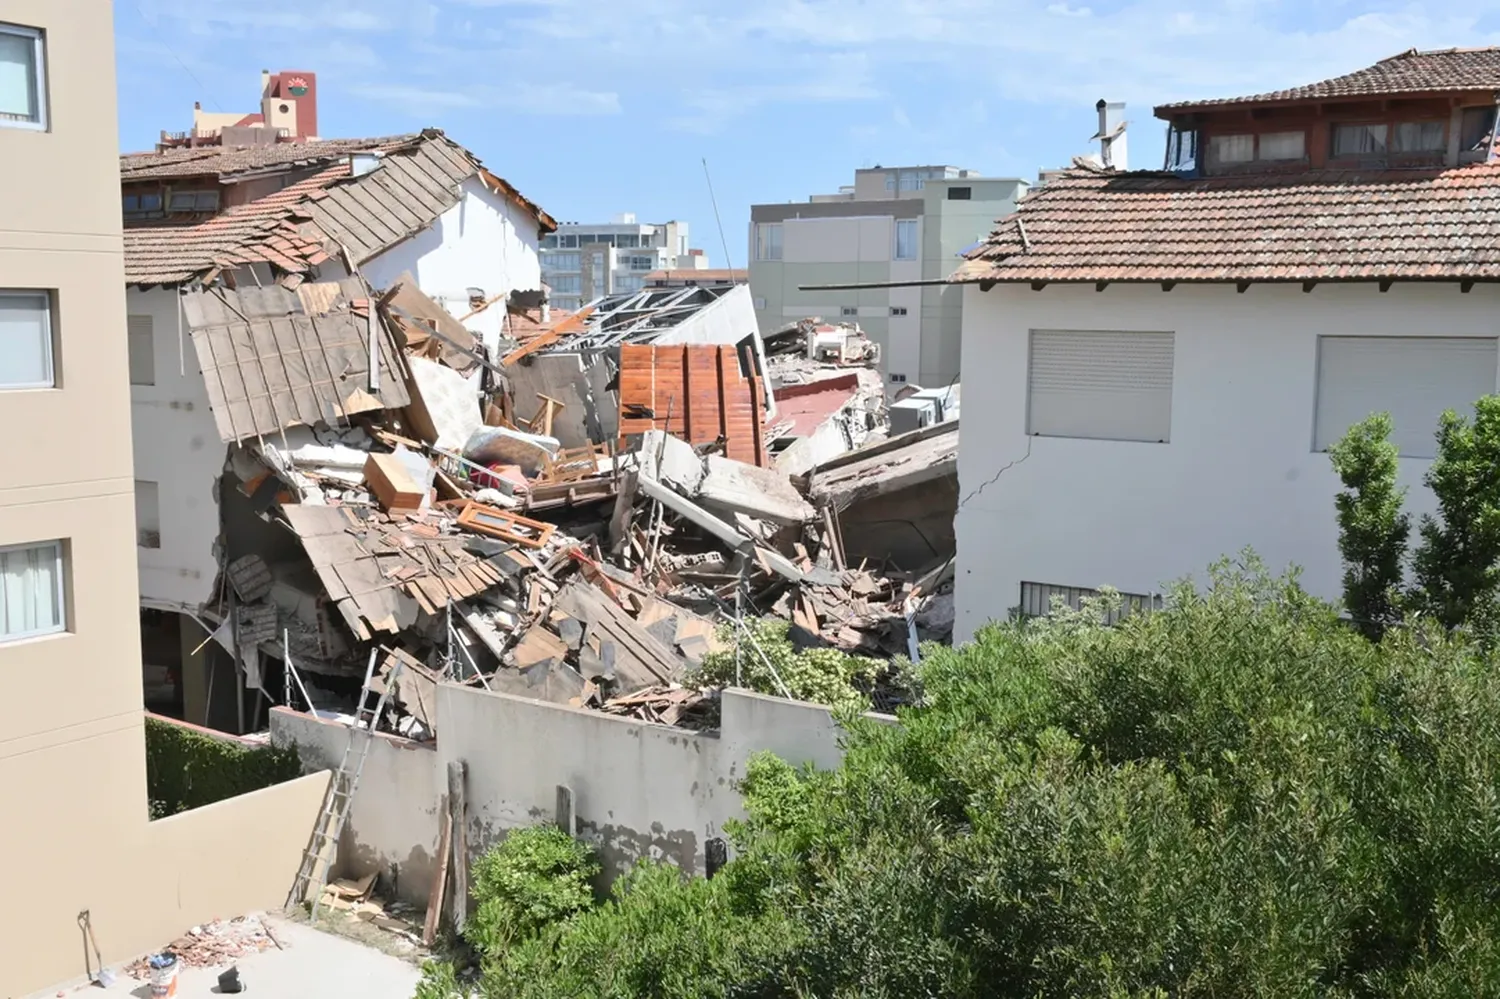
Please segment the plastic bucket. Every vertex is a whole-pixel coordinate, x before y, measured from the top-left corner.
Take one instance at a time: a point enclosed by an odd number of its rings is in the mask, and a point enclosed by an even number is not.
[[[171,997],[176,995],[177,979],[179,964],[175,954],[157,954],[149,958],[149,989],[151,997]]]

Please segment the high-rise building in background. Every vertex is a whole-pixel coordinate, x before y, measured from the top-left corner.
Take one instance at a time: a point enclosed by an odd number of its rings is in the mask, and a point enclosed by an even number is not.
[[[556,232],[544,238],[541,245],[542,278],[550,289],[552,306],[569,310],[605,295],[640,290],[650,272],[708,269],[709,260],[702,250],[689,247],[689,223],[677,221],[655,224],[639,222],[633,213],[618,214],[610,223],[561,223]]]
[[[997,219],[1009,214],[1027,187],[1025,180],[987,177],[951,165],[857,169],[854,184],[829,195],[815,195],[805,202],[751,206],[750,284],[762,333],[808,317],[858,323],[880,346],[888,390],[910,382],[936,387],[958,378],[963,289],[936,285],[879,288],[879,284],[942,280],[960,264],[960,253],[987,236]]]

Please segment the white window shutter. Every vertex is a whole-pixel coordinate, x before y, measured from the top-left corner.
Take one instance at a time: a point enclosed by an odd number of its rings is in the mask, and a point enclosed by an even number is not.
[[[1033,435],[1162,443],[1170,441],[1174,334],[1166,332],[1032,330],[1030,344],[1028,410],[1028,432]]]
[[[1435,435],[1442,412],[1447,409],[1469,414],[1476,399],[1496,391],[1497,338],[1381,337],[1319,337],[1314,450],[1324,451],[1353,425],[1375,412],[1389,412],[1393,423],[1392,439],[1403,456],[1429,458],[1435,456]]]

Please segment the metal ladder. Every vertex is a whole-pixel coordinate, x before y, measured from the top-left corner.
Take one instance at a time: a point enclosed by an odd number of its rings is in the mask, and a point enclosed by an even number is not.
[[[287,909],[297,905],[311,894],[311,916],[315,923],[323,889],[326,883],[354,795],[358,787],[371,742],[401,669],[399,657],[384,680],[384,687],[373,709],[369,707],[378,649],[372,650],[341,763],[329,784],[318,817],[286,904]]]

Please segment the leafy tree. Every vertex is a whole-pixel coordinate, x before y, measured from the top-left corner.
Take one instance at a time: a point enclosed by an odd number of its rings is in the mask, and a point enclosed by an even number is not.
[[[733,624],[726,625],[721,637],[724,648],[708,654],[689,681],[704,686],[738,686],[764,693],[822,704],[836,708],[870,708],[870,690],[886,668],[886,664],[869,658],[849,655],[833,647],[797,651],[789,638],[790,623],[776,618],[758,618],[745,621],[751,638],[741,641],[737,663],[734,647],[737,635]]]
[[[1452,411],[1444,412],[1437,433],[1437,455],[1424,479],[1437,500],[1438,516],[1423,516],[1420,529],[1421,541],[1415,553],[1416,597],[1424,608],[1450,629],[1467,624],[1484,634],[1493,634],[1497,621],[1497,599],[1500,595],[1500,396],[1487,396],[1476,402],[1473,423]]]
[[[967,647],[933,652],[923,666],[924,702],[887,727],[846,712],[846,759],[836,771],[812,771],[757,757],[743,782],[746,820],[732,829],[737,855],[713,881],[685,880],[672,869],[646,863],[604,903],[550,925],[485,962],[485,997],[786,997],[1004,997],[1376,999],[1380,997],[1500,996],[1500,671],[1463,633],[1415,622],[1372,644],[1345,626],[1334,609],[1250,560],[1214,567],[1205,591],[1177,586],[1163,610],[1104,627],[1096,610],[989,627]]]
[[[1354,425],[1329,451],[1330,460],[1344,487],[1334,500],[1340,533],[1339,548],[1344,564],[1343,588],[1345,605],[1364,634],[1377,640],[1398,615],[1397,605],[1410,529],[1409,517],[1401,510],[1406,491],[1397,486],[1399,448],[1389,440],[1393,424],[1388,413],[1377,413]]]

